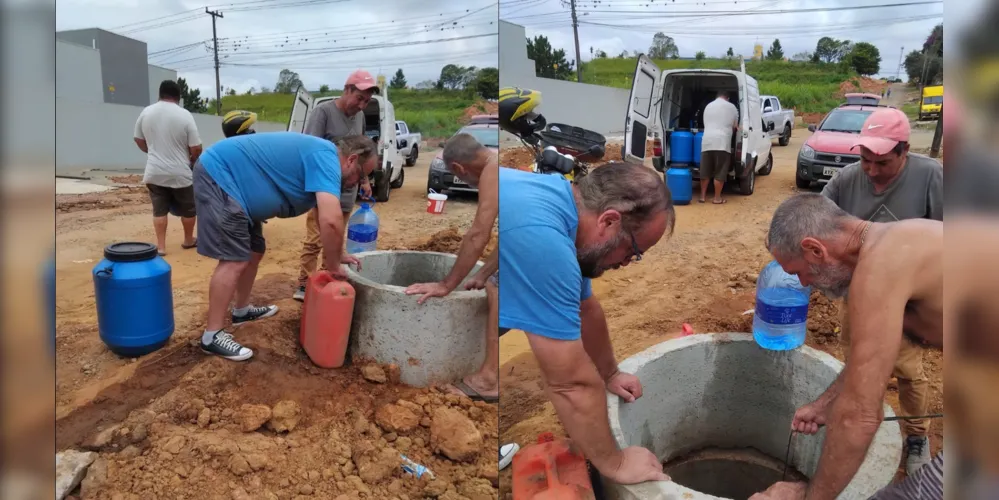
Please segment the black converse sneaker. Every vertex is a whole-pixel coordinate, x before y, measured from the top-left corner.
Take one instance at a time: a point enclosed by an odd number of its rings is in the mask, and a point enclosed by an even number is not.
[[[248,311],[244,315],[238,316],[234,313],[232,315],[232,323],[235,325],[272,316],[278,311],[278,307],[275,305],[271,305],[267,306],[257,307],[250,306]]]
[[[215,334],[211,343],[207,344],[201,341],[201,348],[205,353],[219,356],[229,360],[238,361],[247,360],[253,356],[253,352],[251,349],[244,347],[233,339],[231,334],[224,331],[220,331]]]

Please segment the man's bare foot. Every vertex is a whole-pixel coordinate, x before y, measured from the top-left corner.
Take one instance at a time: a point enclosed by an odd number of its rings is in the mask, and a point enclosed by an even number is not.
[[[473,400],[480,400],[488,402],[494,402],[498,400],[498,383],[489,387],[482,383],[482,377],[477,377],[478,373],[463,377],[462,381],[446,386],[445,389],[450,393],[461,396],[463,395]]]

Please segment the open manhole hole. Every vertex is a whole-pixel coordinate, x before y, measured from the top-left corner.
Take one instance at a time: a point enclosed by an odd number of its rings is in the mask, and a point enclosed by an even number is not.
[[[717,449],[707,448],[669,461],[664,464],[664,471],[678,484],[705,494],[736,500],[746,500],[756,493],[764,491],[775,483],[781,481],[784,473],[784,462],[754,449]],[[807,476],[789,466],[785,481],[803,482],[808,480]]]
[[[618,447],[643,446],[665,462],[665,470],[674,480],[625,485],[602,482],[609,498],[634,499],[745,499],[780,481],[788,448],[790,424],[796,409],[818,398],[837,377],[843,365],[833,357],[806,346],[780,353],[759,348],[750,334],[720,333],[688,336],[666,341],[621,362],[620,371],[636,375],[642,382],[643,396],[630,404],[613,395],[608,398],[608,418]],[[901,455],[901,435],[898,425],[881,425],[859,470],[839,499],[865,499],[893,480]],[[803,481],[815,474],[826,433],[823,429],[816,435],[796,435],[791,441],[788,480]],[[885,416],[894,415],[890,407],[884,405]]]

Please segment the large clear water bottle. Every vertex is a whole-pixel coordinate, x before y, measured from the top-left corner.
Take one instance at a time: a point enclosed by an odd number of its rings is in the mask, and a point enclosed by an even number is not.
[[[371,205],[367,203],[363,203],[360,209],[355,212],[348,221],[346,249],[348,254],[351,254],[375,250],[379,226],[379,220],[377,214],[372,210]]]
[[[796,277],[785,272],[776,261],[772,261],[763,268],[757,281],[756,302],[753,326],[753,334],[756,341],[763,348],[777,351],[795,349],[805,342],[808,308],[811,291],[810,287],[804,287]]]

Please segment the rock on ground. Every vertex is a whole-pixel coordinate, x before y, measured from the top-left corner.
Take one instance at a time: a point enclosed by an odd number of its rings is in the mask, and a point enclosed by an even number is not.
[[[88,469],[98,456],[95,452],[83,452],[75,450],[66,450],[56,454],[56,496],[57,500],[62,500],[72,491],[78,486],[85,476]]]
[[[472,421],[459,411],[449,408],[439,408],[434,412],[430,428],[431,436],[431,447],[436,451],[453,460],[460,461],[472,461],[478,454],[482,446],[482,436]]]
[[[288,432],[294,429],[299,423],[301,416],[301,406],[295,401],[284,400],[277,403],[272,410],[272,414],[270,419],[267,423],[267,427],[276,432]]]
[[[242,432],[252,432],[258,429],[271,419],[272,413],[270,407],[263,405],[259,405],[243,404],[240,408],[238,415],[238,419]]]
[[[91,465],[87,472],[86,476],[83,480],[81,486],[81,498],[85,500],[97,498],[98,493],[106,483],[108,478],[108,461],[104,458],[97,458]]]
[[[361,368],[362,376],[368,381],[376,383],[386,383],[388,379],[386,373],[379,365],[370,364]]]
[[[395,404],[386,404],[378,409],[375,416],[375,420],[378,425],[387,432],[396,433],[405,433],[411,431],[419,426],[420,418],[409,409]]]

